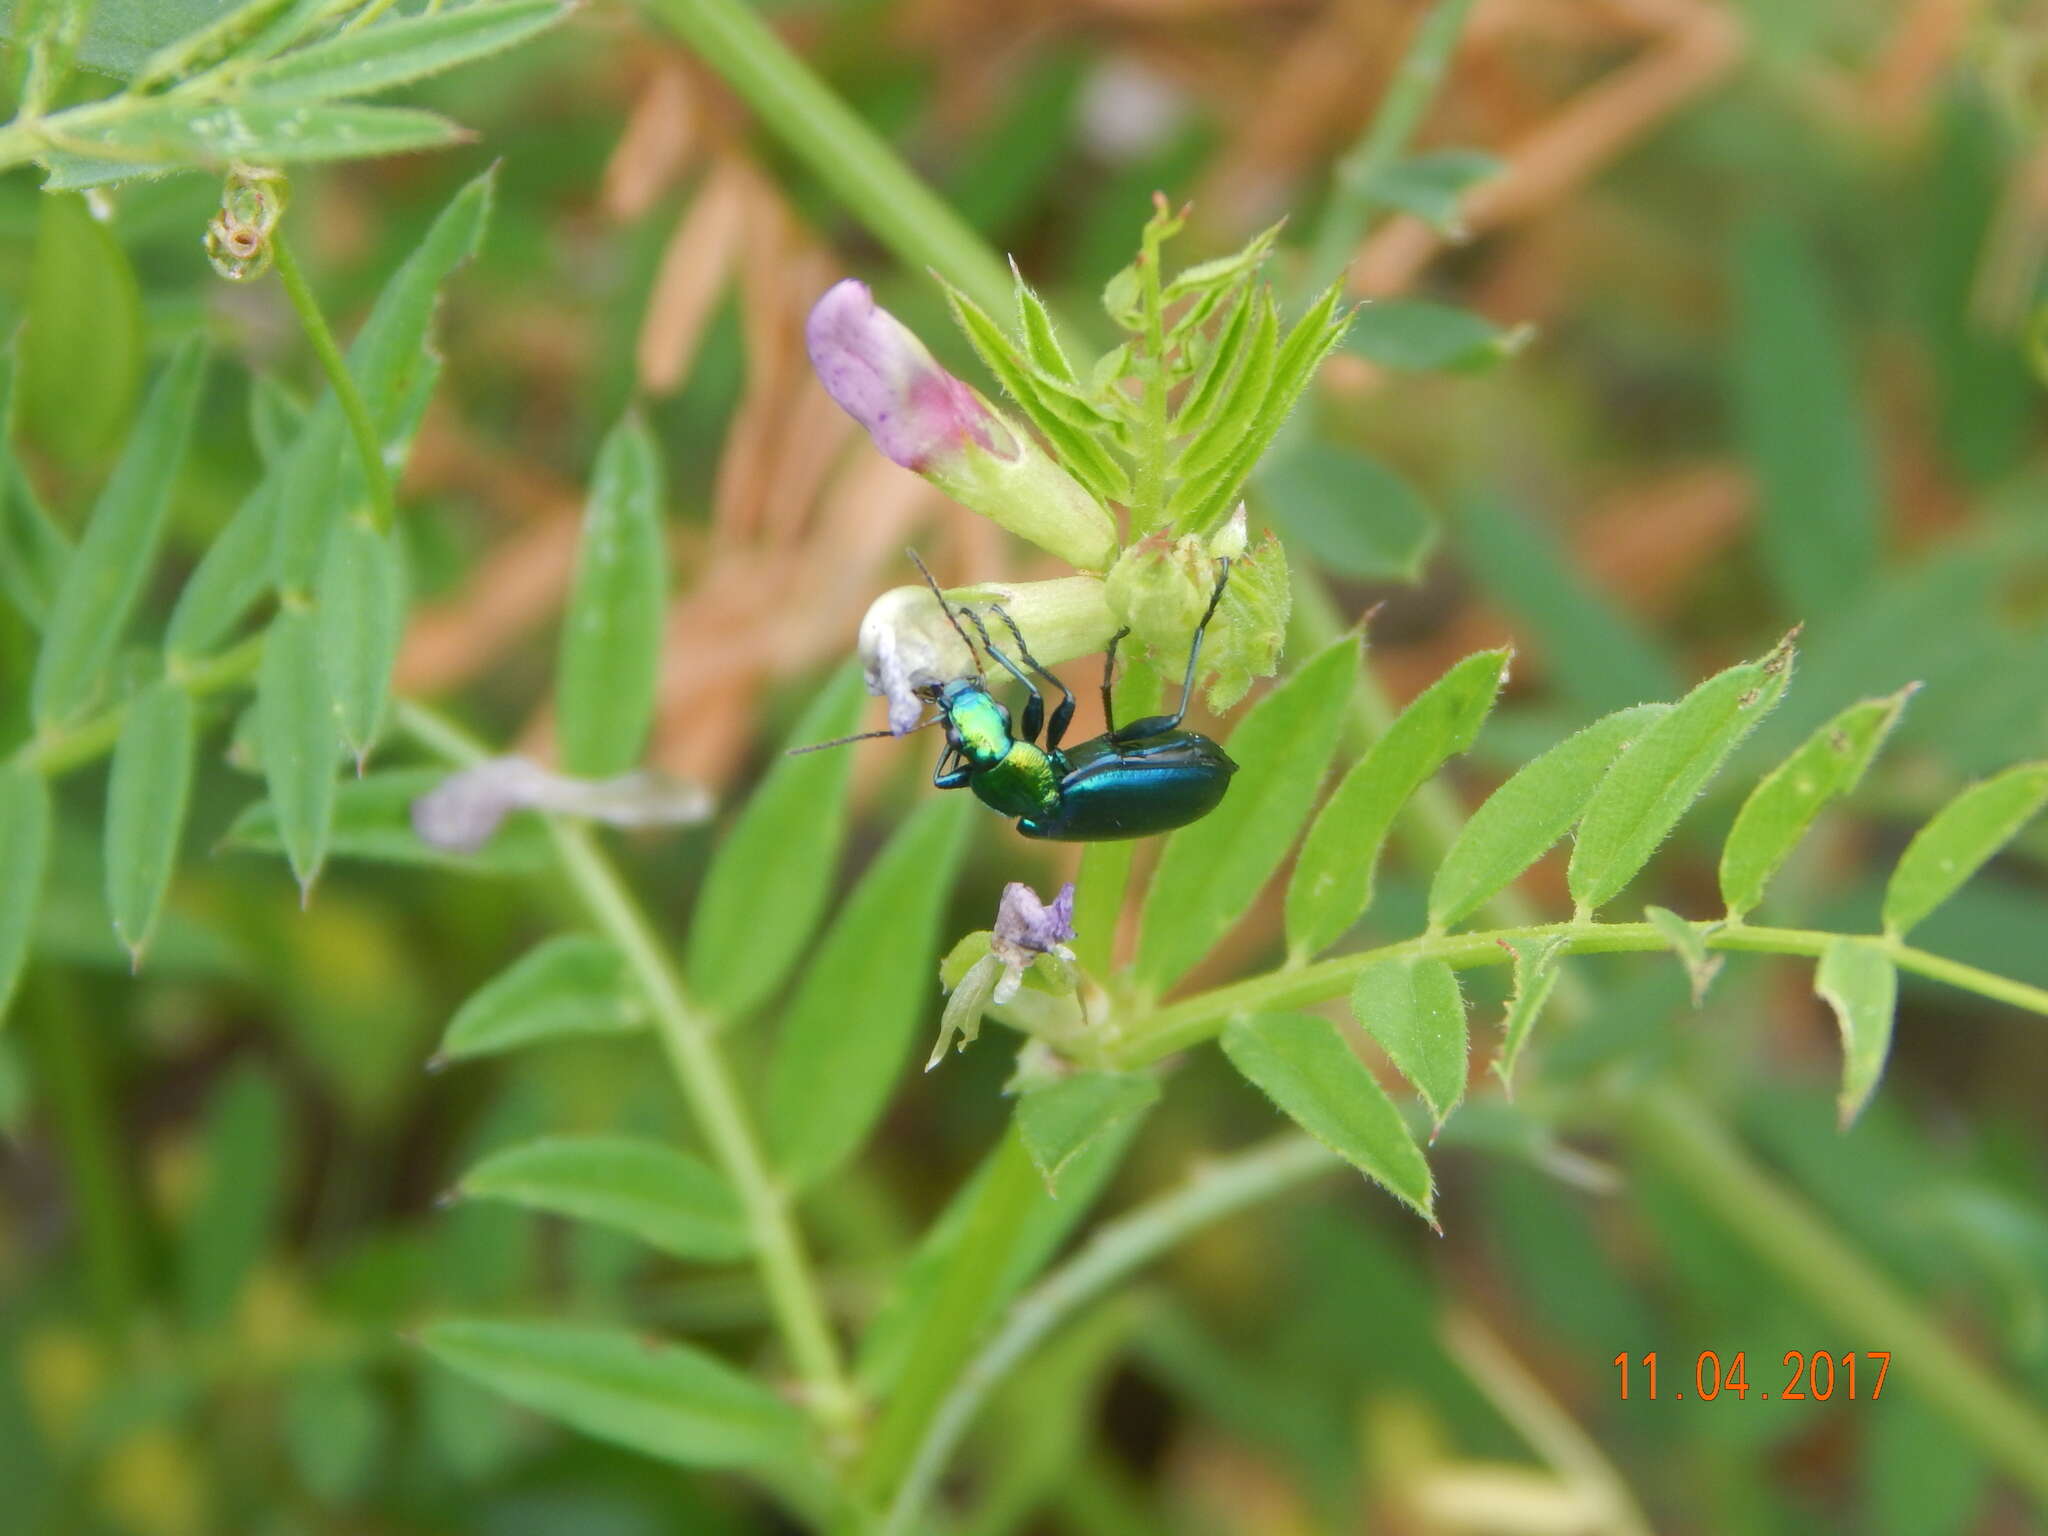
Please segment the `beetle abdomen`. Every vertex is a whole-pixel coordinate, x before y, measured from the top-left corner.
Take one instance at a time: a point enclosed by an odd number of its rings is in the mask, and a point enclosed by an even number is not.
[[[1134,742],[1114,743],[1098,737],[1069,750],[1057,805],[1019,820],[1018,830],[1030,838],[1067,841],[1119,840],[1152,835],[1186,825],[1211,811],[1222,800],[1237,766],[1216,742],[1194,732],[1172,731]]]

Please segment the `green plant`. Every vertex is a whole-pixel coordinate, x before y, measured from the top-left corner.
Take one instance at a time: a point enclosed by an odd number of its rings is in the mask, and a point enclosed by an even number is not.
[[[924,796],[834,900],[856,823],[847,755],[777,756],[719,829],[677,942],[589,823],[697,820],[701,802],[637,771],[646,752],[663,640],[666,455],[644,412],[623,413],[595,453],[552,689],[564,780],[515,763],[390,681],[411,587],[399,474],[441,371],[431,341],[439,293],[489,238],[496,183],[487,171],[449,199],[342,348],[288,239],[287,185],[252,163],[448,143],[446,123],[401,109],[309,106],[335,80],[398,84],[537,32],[565,8],[516,0],[445,10],[259,1],[124,66],[67,6],[18,8],[25,102],[0,152],[43,161],[57,190],[197,164],[228,173],[212,255],[234,279],[274,270],[329,392],[312,406],[260,387],[257,474],[183,582],[160,639],[139,659],[121,650],[153,575],[206,383],[206,347],[188,338],[163,362],[75,541],[40,503],[6,433],[7,595],[36,654],[0,790],[0,1008],[25,972],[63,814],[52,784],[109,757],[100,848],[107,918],[134,967],[148,964],[187,831],[201,741],[228,722],[264,784],[225,842],[283,856],[306,903],[331,860],[537,880],[548,934],[468,998],[440,1036],[438,1064],[496,1063],[602,1036],[657,1046],[689,1117],[687,1149],[639,1114],[573,1133],[509,1128],[459,1176],[441,1234],[496,1206],[544,1215],[703,1273],[741,1265],[774,1343],[751,1358],[703,1339],[647,1341],[615,1292],[561,1310],[485,1282],[424,1307],[422,1401],[464,1378],[604,1441],[683,1467],[733,1470],[806,1524],[845,1531],[950,1529],[934,1495],[979,1416],[1013,1390],[1057,1417],[1132,1342],[1184,1365],[1202,1355],[1117,1299],[1139,1270],[1198,1231],[1317,1177],[1355,1168],[1432,1226],[1483,1219],[1438,1194],[1431,1147],[1556,1171],[1601,1142],[1633,1146],[1831,1324],[1893,1350],[1937,1420],[2047,1505],[2048,1420],[1728,1136],[1634,1017],[1593,1018],[1601,956],[1668,954],[1698,1008],[1730,954],[1806,960],[1843,1043],[1837,1115],[1846,1130],[1870,1104],[1888,1061],[1902,974],[2045,1015],[2048,990],[1908,942],[2048,805],[2048,763],[2000,764],[1920,820],[1885,882],[1877,924],[1778,922],[1803,843],[1910,719],[1910,690],[1829,695],[1785,737],[1799,636],[1685,689],[1600,608],[1549,602],[1547,648],[1584,657],[1569,715],[1492,752],[1505,780],[1466,812],[1446,775],[1481,747],[1513,655],[1479,649],[1395,711],[1318,575],[1413,573],[1437,537],[1415,491],[1293,410],[1340,344],[1383,366],[1462,371],[1509,357],[1523,335],[1423,300],[1347,313],[1339,271],[1372,215],[1395,208],[1447,224],[1491,160],[1405,149],[1469,6],[1443,0],[1418,32],[1409,72],[1350,158],[1290,283],[1277,229],[1169,278],[1162,253],[1181,221],[1163,201],[1102,300],[1113,344],[1077,363],[1041,296],[999,267],[744,9],[716,0],[656,4],[908,260],[938,266],[953,316],[1007,403],[967,391],[959,461],[879,445],[1080,574],[950,592],[969,606],[1002,598],[1049,663],[1098,649],[1126,625],[1142,651],[1117,692],[1122,716],[1148,712],[1199,614],[1214,553],[1240,558],[1210,651],[1210,705],[1228,711],[1278,671],[1227,733],[1240,772],[1218,810],[1166,839],[1142,879],[1128,844],[1089,847],[1075,881],[1075,929],[1021,947],[1005,919],[953,939],[952,892],[980,824],[963,796]],[[273,1182],[201,1203],[179,1274],[185,1335],[166,1362],[135,1343],[144,1279],[88,1044],[46,1027],[41,1032],[109,1340],[190,1397],[235,1369],[205,1349],[282,1198]],[[993,1150],[849,1304],[819,1237],[861,1193],[866,1151],[915,1059],[938,979],[949,993],[931,1066],[960,1074],[991,1053],[984,1013],[1023,1038]],[[1741,252],[1755,320],[1737,376],[1770,498],[1807,496],[1787,416],[1846,392],[1805,258],[1765,233]],[[1057,1264],[1164,1105],[1218,1058],[1294,1123],[1100,1224]],[[373,1326],[314,1338],[288,1359],[295,1451],[315,1491],[359,1487],[378,1431],[372,1372],[404,1369]],[[1857,585],[1815,550],[1874,573],[1866,473],[1830,478],[1824,537],[1771,544],[1772,570],[1815,611],[1839,615]],[[1726,809],[1712,916],[1631,905],[1662,848]],[[285,1117],[261,1072],[227,1081],[209,1129],[219,1170],[273,1167]],[[877,692],[960,660],[930,614],[884,598],[864,658]],[[1509,594],[1556,576],[1527,532],[1476,500],[1468,510]],[[858,728],[862,679],[851,661],[814,690],[785,736],[801,746]],[[1470,1011],[1488,972],[1505,975],[1494,1083],[1473,1087]],[[1220,961],[1283,870],[1278,953]],[[113,96],[62,106],[73,60],[127,71]],[[1536,909],[1518,882],[1568,839],[1558,910]],[[51,367],[33,305],[5,387]],[[1318,521],[1333,484],[1373,489],[1371,516]],[[1780,332],[1815,366],[1795,390],[1773,365]],[[1824,462],[1862,464],[1855,431],[1825,434]],[[921,377],[943,369],[891,335]],[[90,223],[54,235],[94,251]]]

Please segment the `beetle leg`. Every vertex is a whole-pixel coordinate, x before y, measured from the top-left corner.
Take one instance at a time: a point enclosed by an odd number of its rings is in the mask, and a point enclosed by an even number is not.
[[[1004,668],[1026,688],[1030,696],[1023,712],[1020,740],[1036,745],[1044,720],[1044,699],[1030,677],[1004,653],[993,646],[985,625],[979,615],[971,607],[962,609],[980,636],[985,654]]]
[[[941,789],[955,789],[967,787],[971,776],[969,767],[964,763],[948,768],[949,761],[956,761],[956,749],[949,742],[943,749],[935,767],[932,781],[935,787]]]
[[[1048,671],[1030,652],[1020,630],[1006,610],[1000,606],[992,606],[991,610],[1004,624],[1016,640],[1022,662],[1047,683],[1059,690],[1061,701],[1051,714],[1044,745],[1050,751],[1058,748],[1070,723],[1076,706],[1074,697],[1059,678]]]
[[[1173,715],[1152,717],[1135,723],[1121,732],[1111,733],[1119,740],[1128,740],[1173,730],[1179,727],[1188,707],[1204,634],[1219,605],[1228,579],[1230,564],[1228,556],[1220,560],[1221,570],[1205,613],[1194,630],[1179,703]]]
[[[1113,737],[1118,733],[1115,723],[1112,691],[1114,679],[1115,658],[1120,641],[1130,633],[1129,627],[1125,626],[1112,635],[1106,651],[1101,694],[1106,735]]]

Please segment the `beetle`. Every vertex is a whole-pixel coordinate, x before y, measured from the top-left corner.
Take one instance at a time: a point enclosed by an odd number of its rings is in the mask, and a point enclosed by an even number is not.
[[[1116,649],[1129,628],[1119,630],[1107,647],[1101,693],[1107,730],[1069,748],[1061,746],[1075,709],[1073,693],[1033,657],[1017,625],[1000,605],[989,609],[1015,639],[1016,660],[994,644],[980,615],[968,607],[955,611],[913,551],[912,557],[970,655],[976,650],[959,618],[962,613],[980,636],[982,651],[1028,690],[1019,729],[1013,728],[1011,712],[992,694],[979,664],[972,676],[921,686],[916,690],[937,712],[925,724],[943,724],[947,742],[934,769],[933,784],[940,789],[969,789],[988,807],[1017,820],[1017,830],[1029,838],[1075,842],[1131,839],[1169,831],[1198,820],[1219,805],[1238,766],[1216,741],[1180,727],[1190,699],[1204,634],[1219,605],[1229,577],[1230,560],[1224,558],[1207,607],[1193,634],[1178,707],[1171,714],[1150,716],[1117,727],[1111,694]],[[1059,690],[1060,701],[1050,714],[1032,674]]]

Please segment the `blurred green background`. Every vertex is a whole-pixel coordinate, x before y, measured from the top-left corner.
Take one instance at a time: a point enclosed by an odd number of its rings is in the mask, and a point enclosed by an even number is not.
[[[1399,699],[1481,644],[1518,646],[1512,689],[1461,774],[1471,802],[1525,757],[1602,710],[1663,696],[1805,624],[1798,685],[1723,782],[1744,785],[1849,699],[1923,681],[1888,758],[1791,867],[1765,910],[1797,926],[1868,926],[1891,853],[1963,781],[2048,749],[2048,481],[2037,319],[2048,290],[2048,12],[2019,0],[1481,0],[1417,144],[1499,158],[1451,235],[1406,216],[1378,223],[1352,267],[1365,317],[1307,412],[1309,447],[1255,486],[1257,505],[1347,619],[1379,601],[1371,661]],[[681,1268],[602,1231],[436,1198],[478,1152],[547,1129],[688,1134],[647,1040],[566,1045],[439,1074],[423,1070],[453,1008],[570,910],[546,881],[337,864],[303,913],[281,862],[228,848],[188,861],[140,978],[106,925],[97,848],[104,775],[68,778],[34,959],[0,1046],[0,1526],[48,1532],[480,1532],[592,1536],[784,1530],[759,1497],[546,1426],[427,1366],[404,1334],[434,1312],[503,1309],[675,1328],[749,1360],[765,1314],[751,1273]],[[2020,1532],[2043,1527],[1973,1444],[1898,1381],[1876,1402],[1780,1402],[1784,1353],[1891,1351],[1895,1340],[1840,1336],[1636,1143],[1534,1144],[1475,1101],[1439,1149],[1441,1240],[1362,1185],[1336,1182],[1204,1234],[1017,1378],[984,1424],[976,1532],[1536,1532],[1604,1529],[1586,1490],[1618,1474],[1661,1532]],[[544,732],[555,632],[583,483],[599,435],[637,394],[667,457],[675,558],[657,759],[741,799],[915,542],[951,577],[1053,574],[851,440],[802,362],[801,315],[833,277],[859,274],[970,377],[925,275],[903,269],[653,16],[597,3],[545,39],[412,93],[480,130],[474,147],[296,178],[294,237],[344,329],[459,184],[499,160],[499,203],[482,257],[452,282],[440,329],[448,366],[406,483],[414,609],[399,680],[512,742]],[[781,0],[760,7],[807,60],[1077,325],[1129,252],[1155,187],[1195,205],[1185,257],[1225,252],[1283,213],[1305,237],[1390,77],[1419,8],[1405,0]],[[1630,1055],[1682,1064],[1752,1151],[1922,1305],[2039,1399],[2048,1393],[2048,1038],[2038,1019],[1909,984],[1887,1083],[1853,1133],[1834,1131],[1834,1028],[1800,976],[1736,959],[1697,1015],[1669,957],[1612,957],[1595,972],[1592,1016],[1546,1063],[1553,1085]],[[47,315],[17,413],[37,488],[75,526],[158,358],[195,331],[297,393],[317,379],[275,284],[223,285],[199,250],[219,186],[193,175],[120,189],[104,222],[18,171],[0,180],[0,325]],[[895,1266],[1001,1125],[1007,1050],[981,1048],[904,1087],[878,1147],[806,1204],[834,1306],[867,1317]],[[1927,949],[2048,985],[2048,829],[2037,828],[1920,931]],[[1265,1128],[1271,1115],[1206,1052],[1191,1058],[1118,1180],[1122,1200]],[[214,368],[156,613],[255,475],[248,374]],[[1006,879],[1052,887],[1070,865],[991,822],[978,826],[945,932],[983,926]],[[860,753],[855,865],[926,791],[926,756],[883,744]],[[715,833],[630,839],[631,872],[673,938]],[[1724,788],[1659,862],[1659,901],[1708,912]],[[256,785],[232,751],[203,757],[188,848],[212,849]],[[0,709],[20,737],[33,634],[0,609]],[[1700,1351],[1745,1352],[1752,1399],[1700,1403],[1685,1382]],[[1613,1356],[1654,1351],[1686,1401],[1620,1401]],[[1263,910],[1201,973],[1213,983],[1278,951],[1276,914]],[[1424,884],[1401,869],[1365,930],[1413,931]],[[1417,325],[1415,300],[1455,304],[1484,319]],[[1558,905],[1559,867],[1529,885]]]

